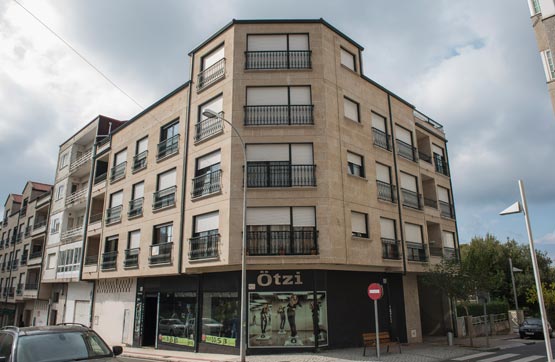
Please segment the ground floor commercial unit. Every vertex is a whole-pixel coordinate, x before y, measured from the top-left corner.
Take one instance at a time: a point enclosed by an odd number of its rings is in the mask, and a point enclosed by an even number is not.
[[[51,291],[49,300],[48,321],[48,325],[53,325],[61,323],[79,323],[87,326],[91,326],[91,311],[93,296],[93,287],[95,285],[91,282],[79,281],[81,282],[53,283],[42,283],[50,285]]]

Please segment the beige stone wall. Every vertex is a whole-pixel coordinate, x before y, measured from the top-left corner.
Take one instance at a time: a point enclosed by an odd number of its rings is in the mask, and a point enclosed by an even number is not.
[[[403,286],[405,310],[406,329],[408,343],[422,343],[422,333],[420,317],[420,312],[417,281],[417,274],[411,273],[403,276]]]

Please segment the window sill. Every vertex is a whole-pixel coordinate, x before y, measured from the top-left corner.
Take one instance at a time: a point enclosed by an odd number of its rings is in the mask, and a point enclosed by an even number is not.
[[[173,208],[177,205],[176,204],[175,202],[174,204],[158,208],[155,209],[155,208],[152,209],[152,213],[156,213],[169,209]]]
[[[351,240],[356,241],[360,241],[371,242],[373,241],[370,237],[366,237],[360,236],[351,235]]]
[[[111,185],[116,183],[121,180],[125,179],[125,176],[121,176],[123,177],[120,177],[116,179],[110,179],[110,183]]]
[[[137,168],[132,170],[132,174],[135,174],[147,168],[147,165],[144,166],[139,168]]]
[[[386,200],[378,198],[377,197],[378,202],[384,203],[385,204],[392,205],[392,206],[397,204],[397,202],[392,200]]]
[[[221,130],[213,134],[201,139],[197,140],[195,138],[194,143],[195,146],[209,140],[218,136],[224,133],[224,129],[222,128]]]
[[[358,71],[354,69],[352,69],[341,63],[340,64],[341,68],[342,68],[349,71],[349,72],[354,74],[359,75]]]
[[[414,160],[416,159],[406,157],[398,153],[396,154],[399,156],[398,159],[404,160],[414,163],[418,163],[418,159]]]
[[[225,73],[217,79],[208,84],[204,84],[201,88],[197,88],[196,91],[197,94],[199,94],[210,88],[216,84],[220,83],[220,82],[226,78],[226,74]]]
[[[254,72],[252,73],[267,72],[300,72],[311,71],[314,69],[311,67],[308,67],[304,68],[268,68],[264,69],[256,68],[246,68],[243,70],[247,73]]]
[[[161,157],[159,157],[157,156],[156,162],[158,163],[170,158],[178,154],[179,154],[179,147],[176,151],[170,154],[165,155]],[[146,166],[145,167],[146,169]]]
[[[423,208],[417,208],[410,206],[402,204],[403,208],[415,211],[422,212],[423,212]]]
[[[173,264],[172,261],[168,261],[170,262],[154,263],[149,263],[149,267],[158,267],[171,266]]]
[[[354,120],[346,116],[344,116],[344,120],[352,122],[360,127],[363,127],[362,123],[361,122],[361,121]]]
[[[106,227],[111,226],[118,224],[120,224],[122,220],[120,218],[119,220],[115,220],[110,222],[106,221],[105,223]]]
[[[362,181],[368,182],[368,179],[365,177],[360,176],[351,174],[352,173],[347,173],[348,176],[353,178],[358,179]]]
[[[191,195],[191,201],[193,201],[193,202],[209,198],[214,196],[221,195],[222,193],[221,188],[219,191],[207,194],[196,196]]]
[[[130,270],[137,269],[140,267],[137,265],[133,266],[124,266],[123,269],[126,270]]]
[[[131,220],[141,218],[143,215],[143,213],[139,214],[130,216],[128,214],[128,220]]]
[[[188,259],[189,263],[191,264],[195,264],[205,262],[210,262],[219,261],[220,259],[219,255],[214,257],[210,257],[197,259]]]

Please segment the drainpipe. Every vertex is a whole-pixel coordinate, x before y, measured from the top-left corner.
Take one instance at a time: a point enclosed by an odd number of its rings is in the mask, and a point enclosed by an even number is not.
[[[12,264],[15,259],[15,253],[17,242],[17,240],[16,241],[13,246],[12,251],[13,252],[11,261],[10,265],[10,269],[8,277],[8,281],[11,282],[12,276]],[[18,232],[17,231],[18,235],[20,231],[19,228],[21,213],[21,207],[18,213],[17,223],[16,227]],[[16,313],[15,315],[17,305],[14,301],[14,322],[16,324],[20,321],[16,321]],[[6,297],[5,301],[7,307],[8,304],[9,294],[9,289],[7,295],[6,293]],[[14,299],[15,301],[15,289],[14,290]],[[11,288],[15,288],[12,284]],[[12,233],[12,237],[13,239],[13,235]],[[16,234],[16,240],[17,236]]]
[[[456,238],[455,242],[456,242],[457,253],[459,253],[458,257],[459,263],[460,261],[460,246],[459,239],[458,226],[456,214],[455,201],[452,182],[452,177],[450,169],[450,166],[448,166],[449,178],[449,183],[451,191],[451,195],[453,208],[453,214],[455,225]],[[447,164],[450,165],[447,149],[447,141],[445,141],[445,152],[446,156]]]
[[[397,163],[396,148],[396,143],[394,139],[394,126],[392,117],[391,98],[389,92],[387,95],[389,116],[391,132],[392,142],[391,141],[394,164],[396,186],[398,213],[399,213],[400,233],[402,254],[403,268],[403,275],[406,275],[406,267],[405,248],[403,222],[400,189],[399,176],[399,172]]]

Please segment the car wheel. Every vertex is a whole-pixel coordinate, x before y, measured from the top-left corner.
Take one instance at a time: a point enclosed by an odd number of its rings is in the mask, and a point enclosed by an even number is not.
[[[519,335],[521,339],[524,339],[525,337],[524,333],[522,332],[520,332]]]

